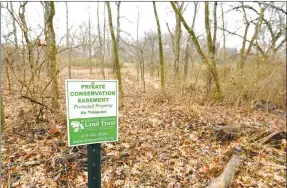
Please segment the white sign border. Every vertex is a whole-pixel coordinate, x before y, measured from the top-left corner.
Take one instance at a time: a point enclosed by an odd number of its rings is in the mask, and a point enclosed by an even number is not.
[[[90,145],[88,144],[84,144],[70,145],[70,135],[69,133],[70,129],[69,124],[69,113],[68,92],[68,82],[116,82],[116,90],[117,88],[116,95],[116,109],[117,127],[117,136],[116,140],[111,141],[97,142],[89,143],[92,144],[101,143],[118,142],[119,133],[119,129],[118,112],[118,105],[119,101],[118,94],[119,89],[118,80],[96,80],[78,79],[67,79],[65,80],[66,100],[66,105],[67,123],[67,129],[68,143],[68,147],[71,147],[85,145]]]

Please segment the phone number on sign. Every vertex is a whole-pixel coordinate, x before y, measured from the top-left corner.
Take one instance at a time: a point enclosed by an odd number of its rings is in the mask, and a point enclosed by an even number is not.
[[[97,133],[83,134],[80,136],[83,138],[88,138],[93,137],[91,138],[95,137],[93,138],[97,137],[100,137],[105,136],[108,134],[105,132],[99,132],[101,133]]]

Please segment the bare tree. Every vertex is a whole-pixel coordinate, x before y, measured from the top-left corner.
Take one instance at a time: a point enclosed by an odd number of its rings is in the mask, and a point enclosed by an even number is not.
[[[190,56],[192,53],[190,49],[191,47],[191,38],[189,35],[188,38],[185,49],[184,64],[185,62],[184,67],[184,79],[186,79],[188,72],[188,60]],[[194,6],[193,17],[191,28],[194,29],[196,18],[197,13],[199,8],[198,2],[194,2]]]
[[[209,59],[204,53],[201,48],[193,29],[188,26],[185,20],[180,12],[174,2],[171,2],[171,4],[174,10],[179,16],[180,20],[190,35],[196,48],[198,53],[202,59],[204,63],[207,67],[208,69],[211,73],[215,82],[217,91],[215,96],[215,99],[219,99],[223,96],[219,80],[217,69],[215,63],[215,61]],[[208,9],[208,4],[205,4],[206,7],[205,8],[206,12],[205,13],[207,14],[205,20],[208,20],[209,23],[209,21]],[[210,29],[207,28],[207,30],[209,30],[208,36],[208,40],[211,42],[212,42],[211,38]],[[209,46],[209,50],[212,51],[212,46]]]
[[[112,20],[112,14],[110,6],[110,4],[111,3],[107,2],[107,6],[108,12],[109,22],[110,32],[112,40],[113,48],[114,59],[116,66],[116,72],[117,78],[119,82],[119,86],[120,98],[123,94],[122,89],[122,83],[120,67],[118,52],[117,43],[114,32]]]
[[[13,17],[13,16],[11,16],[12,18],[13,32],[15,44],[15,47],[18,48],[17,32],[16,21]],[[10,2],[11,15],[12,13],[14,15],[14,10],[12,2]]]
[[[207,2],[205,2],[205,28],[207,35],[208,53],[209,59],[210,59],[212,63],[213,69],[217,69],[216,67],[215,52],[216,48],[217,28],[217,2],[214,2],[213,21],[214,25],[213,34],[213,39],[211,35],[211,30],[209,16],[209,3]],[[208,71],[206,77],[207,78],[206,83],[207,93],[210,93],[212,81],[212,76],[210,71]]]
[[[68,8],[68,4],[69,3],[65,2],[66,8],[66,45],[68,49],[70,47],[69,36],[70,38],[69,27],[69,17]],[[71,78],[71,67],[70,69],[71,63],[71,52],[69,52],[68,55],[69,59],[68,57],[67,69],[68,67],[68,78]]]
[[[51,63],[51,69],[52,89],[52,102],[51,100],[52,108],[54,109],[58,109],[59,107],[58,99],[59,97],[58,78],[58,73],[56,55],[57,52],[56,47],[55,33],[54,31],[53,20],[55,13],[55,9],[54,2],[50,1],[52,2],[45,2],[46,6],[45,6],[48,17],[47,22],[47,34],[48,54],[49,54],[48,58]]]
[[[224,14],[223,3],[221,3],[221,7],[222,19],[222,25],[223,31],[222,29],[223,39],[223,63],[225,66],[226,60],[226,42],[225,27],[225,23]]]
[[[242,69],[244,66],[246,59],[246,58],[249,54],[256,38],[257,38],[259,32],[262,24],[263,16],[264,12],[264,8],[261,8],[260,11],[259,17],[255,27],[254,33],[250,41],[249,40],[249,45],[246,50],[246,48],[247,36],[249,27],[251,23],[247,18],[246,10],[244,5],[242,1],[241,9],[242,8],[245,24],[245,30],[242,42],[242,46],[240,52],[240,60],[238,63],[237,68]]]
[[[154,13],[157,25],[158,35],[159,51],[160,70],[161,78],[161,87],[163,92],[165,92],[165,69],[163,55],[163,49],[161,31],[160,24],[158,16],[156,6],[156,4],[153,0],[153,5]]]
[[[90,72],[91,75],[92,73],[92,54],[91,49],[92,49],[91,34],[91,23],[90,14],[90,10],[89,8],[89,13],[88,28],[88,43],[89,57]]]
[[[137,6],[138,10],[137,25],[137,37],[136,35],[137,39],[137,42],[136,40],[137,46],[136,52],[137,56],[137,66],[136,64],[137,68],[137,80],[139,80],[139,72],[141,72],[140,69],[139,53],[139,48],[138,50],[139,46],[139,38],[138,34],[139,28],[139,9]]]
[[[30,40],[28,30],[28,28],[25,16],[26,6],[28,2],[20,2],[19,13],[20,22],[20,26],[24,35],[25,40],[27,45],[28,51],[28,58],[31,71],[31,77],[29,82],[32,83],[32,90],[31,97],[34,98],[35,96],[35,85],[34,81],[35,77],[35,73],[34,68],[35,68],[34,63],[34,55],[33,51],[34,43]],[[29,88],[30,84],[28,84],[28,86],[26,94],[28,93]]]
[[[120,8],[121,2],[119,1],[117,2],[115,2],[117,6],[117,30],[116,39],[117,49],[119,49],[120,35],[121,30],[120,29]],[[117,71],[116,70],[116,65],[114,60],[113,68],[113,72]]]
[[[97,17],[98,25],[97,23],[98,28],[99,42],[100,51],[101,67],[101,72],[103,79],[105,79],[104,66],[104,54],[103,50],[104,51],[102,43],[101,31],[100,28],[99,13],[99,3],[98,1],[97,12]],[[105,26],[104,29],[105,31]]]
[[[175,57],[174,66],[175,74],[179,80],[179,67],[180,51],[180,45],[182,31],[181,30],[181,23],[178,15],[175,13],[176,22],[175,31],[175,38],[174,45],[175,45],[174,49],[175,53]],[[182,14],[183,10],[184,2],[181,2],[181,4],[178,2],[176,2],[176,3],[178,7],[178,9]]]

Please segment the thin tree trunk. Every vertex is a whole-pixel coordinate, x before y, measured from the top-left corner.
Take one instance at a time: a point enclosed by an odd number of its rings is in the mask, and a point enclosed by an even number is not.
[[[58,99],[59,97],[58,78],[58,74],[56,56],[56,44],[54,28],[53,24],[53,20],[55,13],[55,9],[54,2],[50,1],[52,2],[45,2],[46,6],[47,9],[46,9],[48,17],[47,24],[47,33],[48,39],[47,43],[49,55],[48,57],[51,63],[51,69],[52,89],[52,102],[51,100],[52,109],[58,109],[59,107]]]
[[[120,97],[121,97],[123,93],[122,90],[122,82],[121,77],[120,66],[118,52],[117,44],[114,32],[112,20],[112,14],[110,6],[110,2],[107,2],[107,7],[108,11],[109,21],[110,32],[112,40],[113,48],[113,52],[116,65],[116,73],[119,84],[119,89]]]
[[[92,74],[92,70],[93,72],[92,67],[92,60],[91,47],[92,49],[91,42],[91,22],[90,17],[90,13],[89,11],[89,16],[88,31],[88,38],[89,36],[88,41],[89,54],[89,58],[90,70],[90,74]]]
[[[25,64],[26,66],[25,61],[25,57],[26,59],[25,52],[24,38],[24,34],[22,31],[22,39],[21,37],[22,45],[22,55],[23,65],[22,63],[23,69],[23,83],[26,83],[26,68]],[[22,84],[21,89],[21,94],[24,88],[24,84]]]
[[[22,27],[22,29],[26,43],[27,43],[28,51],[28,58],[30,66],[31,71],[31,75],[30,82],[28,85],[28,87],[30,87],[31,82],[32,84],[32,89],[31,98],[34,98],[35,96],[35,84],[34,77],[35,79],[34,64],[34,57],[33,50],[34,44],[30,41],[28,33],[28,29],[25,17],[25,8],[28,2],[25,2],[20,4],[19,13],[19,17],[21,21]],[[27,88],[27,93],[29,89],[29,88]]]
[[[158,35],[159,51],[160,68],[161,82],[161,87],[163,92],[165,92],[165,69],[163,55],[163,49],[162,40],[160,24],[158,16],[156,6],[156,4],[153,0],[153,3],[154,13],[157,25]]]
[[[12,19],[13,31],[14,39],[16,48],[18,48],[17,32],[16,23],[16,22],[13,16],[12,15]],[[11,13],[14,15],[14,11],[12,2],[10,2]]]
[[[243,37],[242,46],[240,53],[240,59],[239,64],[237,67],[238,69],[239,67],[241,71],[244,67],[246,59],[250,52],[252,47],[254,44],[254,42],[258,35],[261,28],[261,27],[263,20],[264,8],[262,8],[260,9],[259,18],[257,24],[256,24],[254,33],[249,43],[247,50],[245,49],[246,47],[247,36],[249,25],[250,27],[250,23],[247,19],[247,17],[244,5],[242,1],[242,10],[243,10],[246,27],[245,32]],[[257,45],[258,47],[258,44]]]
[[[68,4],[69,3],[65,2],[66,8],[66,45],[68,49],[70,47],[69,36],[70,38],[69,28],[69,24],[68,20],[69,22],[68,14],[69,16],[68,11]],[[70,65],[71,61],[71,51],[68,52],[68,58],[69,56],[67,65],[68,71],[68,78],[71,79],[71,67],[70,69],[71,63]]]
[[[226,63],[227,63],[226,60],[226,42],[225,27],[225,22],[224,15],[223,2],[221,5],[222,21],[222,25],[223,31],[222,29],[223,39],[223,68],[224,70],[223,71],[225,81],[228,73],[228,67]]]
[[[137,47],[136,51],[137,57],[137,66],[136,64],[137,68],[137,81],[139,81],[139,73],[141,72],[140,69],[140,65],[139,52],[139,48],[138,50],[139,46],[139,40],[138,36],[139,26],[139,8],[138,10],[137,25]]]
[[[1,103],[1,126],[0,131],[1,129],[2,127],[3,129],[3,125],[5,124],[5,117],[4,108],[3,101],[2,92],[0,96],[1,98],[0,97]]]
[[[216,66],[215,53],[216,34],[216,29],[214,30],[214,34],[213,39],[212,41],[211,31],[209,23],[209,2],[205,2],[205,27],[207,35],[208,52],[208,56],[210,60],[211,64],[210,63],[211,67],[212,70],[207,73],[207,93],[209,93],[211,88],[212,76],[212,72],[214,72],[214,78],[215,82],[218,82],[218,83],[215,83],[217,88],[218,94],[220,94],[219,90],[222,90],[218,88],[219,87],[219,78]],[[217,4],[215,2],[214,15],[214,28],[217,28],[216,8]]]
[[[179,66],[180,52],[180,48],[181,32],[182,34],[181,27],[181,23],[178,15],[175,13],[176,24],[175,29],[175,43],[174,41],[175,47],[174,46],[175,50],[175,60],[174,64],[175,74],[178,80],[179,80]],[[175,2],[178,4],[179,10],[181,13],[183,8],[184,3],[183,1],[179,7],[179,2]]]
[[[190,35],[197,50],[202,59],[204,64],[205,64],[212,74],[214,80],[216,85],[217,91],[215,98],[215,99],[219,99],[223,97],[222,92],[218,76],[218,73],[216,67],[214,69],[214,63],[216,62],[210,62],[210,61],[207,57],[202,50],[198,41],[192,28],[189,27],[186,22],[179,10],[177,8],[174,2],[171,2],[171,4],[175,12],[178,14],[181,21],[184,26]]]
[[[117,3],[116,1],[117,9],[117,29],[116,42],[117,48],[119,51],[119,45],[120,39],[119,41],[120,37],[120,7],[121,3],[119,0]],[[113,71],[114,73],[116,70],[116,63],[114,60]]]
[[[46,30],[47,32],[47,28],[48,12],[46,10],[49,8],[45,6],[49,6],[47,5],[49,4],[43,3],[44,11],[44,30],[45,40],[47,43],[48,39],[47,33]],[[48,50],[47,48],[45,51],[45,55],[47,59],[46,65],[48,66],[46,68],[47,72],[47,76],[50,77],[51,77],[51,62],[49,60],[48,55],[49,57]]]
[[[97,14],[98,28],[99,42],[100,46],[100,50],[101,66],[101,72],[103,79],[105,79],[104,66],[104,57],[103,50],[104,50],[103,48],[101,36],[100,26],[99,13],[99,1],[98,3],[97,10]]]
[[[226,40],[225,29],[225,25],[224,14],[223,5],[221,4],[222,19],[222,25],[223,31],[222,29],[223,34],[222,32],[223,36],[223,63],[225,66],[226,62]]]
[[[184,69],[184,79],[185,81],[188,73],[188,60],[190,56],[191,52],[192,53],[190,49],[191,47],[191,38],[189,35],[188,38],[185,49],[185,53],[184,62],[185,60]],[[198,9],[198,2],[194,2],[194,11],[192,24],[191,28],[194,29],[195,22]]]
[[[106,33],[106,28],[107,30],[106,25],[106,3],[104,3],[104,26],[103,33],[104,31],[103,36],[103,59],[104,57],[103,62],[106,63],[106,59],[108,59],[109,59],[110,55],[109,57],[109,52],[107,53],[108,49],[107,51],[107,46],[108,42],[107,44]],[[107,36],[109,36],[108,34]],[[107,54],[107,58],[106,57]]]

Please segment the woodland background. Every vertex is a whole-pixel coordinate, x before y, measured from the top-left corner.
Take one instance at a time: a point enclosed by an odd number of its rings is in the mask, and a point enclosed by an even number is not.
[[[102,187],[207,187],[225,187],[229,185],[233,187],[283,187],[286,183],[286,40],[286,2],[168,2],[169,9],[174,16],[174,24],[164,23],[157,12],[163,5],[157,2],[143,2],[138,4],[150,5],[152,12],[138,12],[136,20],[133,24],[136,29],[136,36],[121,28],[122,19],[131,19],[121,16],[121,6],[127,2],[89,2],[88,18],[80,25],[70,25],[69,5],[73,2],[37,2],[43,14],[36,29],[30,26],[31,22],[27,8],[33,2],[1,2],[1,52],[2,78],[1,109],[2,146],[1,150],[2,180],[3,187],[85,187],[87,183],[87,155],[86,146],[67,148],[65,96],[64,80],[69,78],[78,79],[118,79],[120,94],[120,138],[118,143],[102,143]],[[59,4],[65,4],[65,17],[61,17],[65,25],[65,34],[60,36],[55,27],[55,7]],[[154,14],[154,29],[141,31],[140,14]],[[238,12],[241,17],[236,21],[240,26],[240,32],[227,24],[226,20],[231,12]],[[203,33],[197,31],[198,23],[204,23]],[[90,12],[96,12],[97,17],[91,17]],[[228,36],[237,36],[232,40],[227,40]],[[162,32],[165,26],[168,32]],[[241,45],[231,47],[233,43]]]

